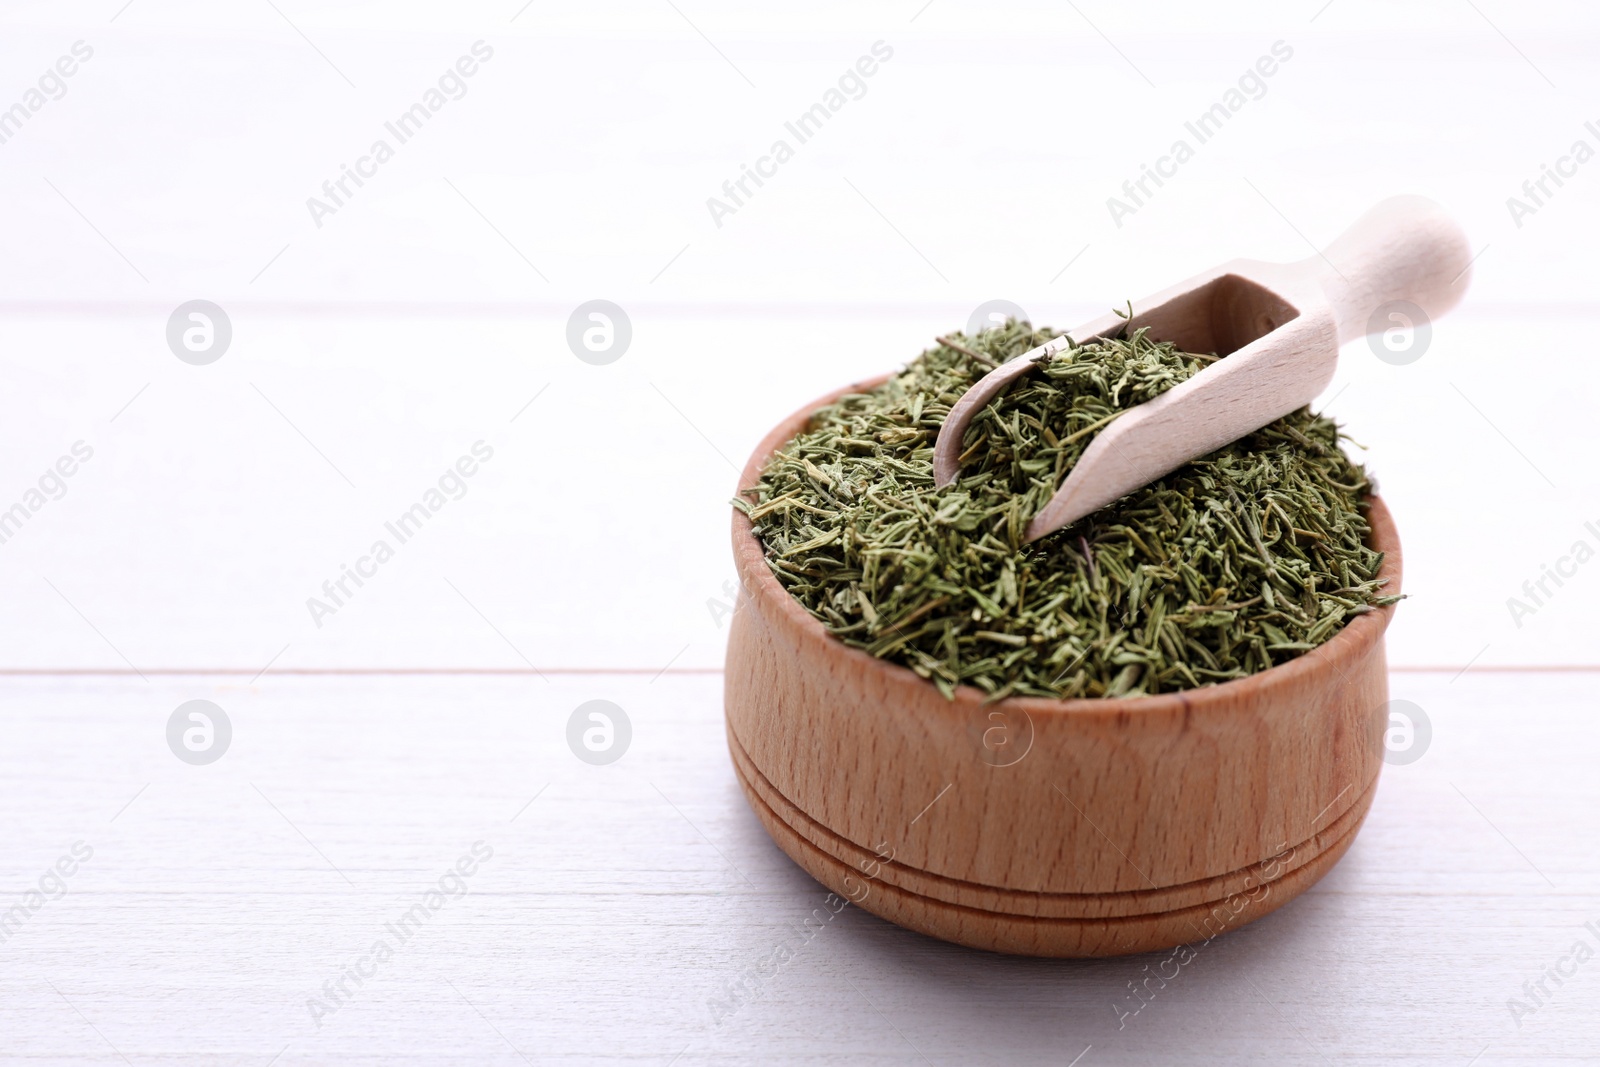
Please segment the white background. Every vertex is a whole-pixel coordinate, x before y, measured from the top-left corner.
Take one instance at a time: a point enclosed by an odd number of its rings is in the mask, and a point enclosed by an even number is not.
[[[1593,832],[1597,560],[1517,626],[1506,603],[1581,538],[1600,549],[1594,236],[1600,229],[1600,160],[1587,164],[1519,227],[1505,201],[1582,138],[1600,150],[1600,26],[1581,3],[1163,4],[810,4],[778,10],[697,0],[591,5],[7,0],[0,18],[0,109],[12,105],[78,40],[94,54],[0,149],[0,509],[12,505],[79,439],[95,456],[0,551],[0,668],[5,668],[4,870],[18,895],[76,837],[97,842],[80,884],[8,944],[0,1050],[34,1060],[342,1060],[447,1054],[631,1062],[751,1057],[1016,1059],[1082,1061],[1469,1058],[1490,1045],[1501,1062],[1595,1052],[1600,968],[1518,1030],[1504,1003],[1600,912]],[[1107,1033],[1108,1005],[1138,966],[1003,962],[915,939],[865,916],[781,975],[735,1035],[710,1025],[704,1001],[820,894],[768,844],[735,789],[719,739],[728,512],[737,467],[770,424],[820,393],[899,365],[994,297],[1062,329],[1228,258],[1302,259],[1385,195],[1432,196],[1460,219],[1479,255],[1471,290],[1416,363],[1394,367],[1353,343],[1322,402],[1361,444],[1401,529],[1409,596],[1389,632],[1394,694],[1423,702],[1434,720],[1435,751],[1389,775],[1353,854],[1303,903],[1223,943],[1220,967],[1136,1040]],[[425,883],[475,839],[514,825],[492,892],[532,894],[473,914],[338,1027],[309,1033],[302,1000],[358,946],[394,894]],[[337,614],[316,625],[305,605],[479,439],[495,458]],[[495,56],[339,211],[316,225],[305,205],[481,39]],[[1105,205],[1280,40],[1294,55],[1152,200],[1117,226]],[[705,205],[880,40],[894,56],[749,202],[717,226]],[[621,700],[634,715],[637,752],[605,771],[573,761],[562,735],[571,708],[595,695]],[[231,708],[237,749],[210,769],[178,764],[161,740],[172,707],[202,695]],[[167,316],[196,297],[226,309],[234,340],[216,364],[190,367],[166,348]],[[568,315],[595,297],[627,309],[634,340],[617,363],[581,363],[564,341]],[[415,682],[293,672],[520,670]],[[541,842],[507,817],[547,781]],[[1287,1001],[1286,1013],[1231,1007],[1246,978]],[[950,1004],[991,980],[1010,992],[965,1015]],[[451,774],[481,803],[439,799]],[[310,841],[352,875],[331,879]],[[226,945],[191,932],[234,923]],[[289,936],[309,920],[327,943]]]

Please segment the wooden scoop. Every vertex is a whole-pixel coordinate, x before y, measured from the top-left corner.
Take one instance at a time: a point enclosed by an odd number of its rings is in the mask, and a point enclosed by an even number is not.
[[[1472,256],[1465,234],[1439,206],[1422,197],[1402,196],[1378,203],[1322,253],[1289,265],[1241,259],[1226,263],[1140,301],[1130,321],[1108,314],[992,370],[956,401],[942,427],[934,449],[935,484],[943,488],[957,479],[963,434],[971,420],[1015,379],[1033,370],[1037,359],[1122,329],[1150,328],[1150,336],[1188,351],[1226,356],[1155,399],[1133,407],[1097,434],[1050,501],[1030,522],[1025,537],[1031,541],[1078,520],[1154,480],[1311,402],[1332,380],[1340,344],[1396,326],[1420,327],[1457,304],[1468,283]],[[1413,309],[1387,307],[1398,300],[1411,303],[1423,313],[1419,322]]]

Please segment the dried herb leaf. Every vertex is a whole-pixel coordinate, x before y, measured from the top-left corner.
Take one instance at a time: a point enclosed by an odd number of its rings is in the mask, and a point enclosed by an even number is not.
[[[815,414],[807,430],[777,452],[758,483],[734,502],[750,516],[776,578],[841,641],[914,670],[949,696],[962,683],[999,696],[1117,697],[1185,690],[1257,673],[1327,641],[1350,618],[1399,599],[1381,594],[1381,555],[1367,546],[1367,476],[1342,452],[1335,423],[1304,408],[1031,545],[1021,540],[1028,521],[1048,500],[1096,434],[1123,412],[1172,388],[1218,357],[1185,353],[1138,330],[1061,351],[989,404],[970,424],[963,439],[962,477],[942,491],[932,484],[932,444],[951,406],[987,370],[1045,342],[1055,333],[1012,322],[973,337],[951,334],[873,392],[847,396]]]

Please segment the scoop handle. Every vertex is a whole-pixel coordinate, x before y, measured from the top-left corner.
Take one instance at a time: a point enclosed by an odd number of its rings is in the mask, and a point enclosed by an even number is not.
[[[1295,265],[1319,283],[1333,311],[1341,344],[1391,327],[1387,306],[1398,301],[1413,303],[1424,314],[1424,321],[1411,324],[1418,327],[1452,309],[1461,299],[1469,285],[1473,258],[1466,234],[1442,207],[1425,197],[1407,195],[1385,199],[1362,216],[1321,253]]]

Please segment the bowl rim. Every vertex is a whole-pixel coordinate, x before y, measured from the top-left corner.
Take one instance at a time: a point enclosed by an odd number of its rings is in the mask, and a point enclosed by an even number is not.
[[[947,700],[933,684],[905,666],[870,655],[837,639],[781,585],[770,569],[752,523],[742,510],[730,505],[735,568],[746,595],[746,610],[762,605],[767,621],[779,623],[793,638],[824,656],[837,656],[864,672],[875,672],[903,685],[921,687],[953,709],[969,706],[1018,711],[1030,716],[1119,717],[1131,714],[1187,714],[1197,707],[1265,697],[1288,687],[1302,687],[1326,675],[1335,674],[1341,682],[1352,674],[1356,664],[1380,643],[1394,612],[1395,603],[1381,607],[1346,622],[1332,638],[1291,660],[1246,677],[1186,690],[1119,698],[1010,696],[991,702],[983,689],[964,683],[956,687],[954,698]],[[775,425],[758,443],[740,473],[735,498],[740,498],[759,481],[762,467],[777,448],[804,430],[815,412],[845,396],[874,389],[893,376],[887,373],[838,388],[801,407]],[[1402,550],[1392,517],[1382,498],[1374,491],[1366,499],[1372,547],[1385,555],[1378,576],[1388,580],[1386,595],[1399,594],[1402,586]]]

